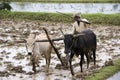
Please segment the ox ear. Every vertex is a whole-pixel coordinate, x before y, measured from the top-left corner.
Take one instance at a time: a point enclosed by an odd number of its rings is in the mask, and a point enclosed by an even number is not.
[[[27,41],[27,39],[21,39],[22,41],[20,42],[26,43]]]
[[[86,34],[80,33],[82,34],[74,34],[73,37],[74,38],[85,35]]]
[[[25,44],[27,41],[27,39],[24,39]]]

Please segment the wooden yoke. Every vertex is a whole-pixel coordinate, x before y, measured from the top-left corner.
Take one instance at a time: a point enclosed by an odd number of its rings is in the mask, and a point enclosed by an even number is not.
[[[57,55],[62,65],[64,66],[64,64],[62,60],[58,51],[53,44],[51,39],[50,38],[46,29],[44,27],[43,29],[45,32],[47,36],[49,42],[53,48]]]

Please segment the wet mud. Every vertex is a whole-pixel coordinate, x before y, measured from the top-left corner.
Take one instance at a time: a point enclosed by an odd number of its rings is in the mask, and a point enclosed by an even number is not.
[[[83,67],[83,73],[80,72],[80,67],[79,65],[80,57],[76,58],[78,57],[74,56],[72,64],[74,69],[75,75],[76,76],[73,76],[71,75],[69,67],[66,67],[62,66],[57,56],[54,51],[52,51],[51,62],[50,66],[49,73],[46,73],[45,70],[45,61],[44,57],[41,58],[39,64],[38,68],[37,66],[37,71],[35,74],[32,70],[32,66],[30,62],[30,58],[27,54],[25,43],[19,43],[14,41],[20,41],[27,38],[28,34],[31,33],[41,33],[45,32],[41,29],[44,27],[47,28],[50,35],[55,38],[62,37],[62,33],[60,32],[59,28],[62,28],[64,32],[65,33],[69,33],[71,28],[71,24],[65,23],[58,23],[44,22],[36,21],[20,20],[14,21],[16,20],[0,20],[0,80],[13,80],[13,78],[17,80],[84,80],[86,76],[87,76],[100,69],[105,66],[113,65],[114,67],[114,60],[120,58],[120,26],[115,26],[97,25],[93,24],[88,28],[92,30],[93,30],[97,37],[97,50],[96,54],[97,64],[95,67],[92,60],[90,63],[90,67],[88,70],[86,64],[86,58]],[[65,61],[64,46],[63,41],[54,41],[55,45],[59,51],[59,52],[63,58],[62,58],[64,63]]]

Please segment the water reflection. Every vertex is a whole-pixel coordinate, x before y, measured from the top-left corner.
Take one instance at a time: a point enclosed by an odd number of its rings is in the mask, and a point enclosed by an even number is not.
[[[111,77],[106,80],[120,80],[120,71]]]
[[[114,4],[113,7],[114,11],[115,10],[118,8],[118,4]]]
[[[25,3],[21,2],[23,3],[19,2],[11,2],[10,4],[13,8],[12,12],[13,11],[22,11],[37,12],[53,12],[60,11],[66,13],[80,12],[83,13],[120,13],[120,4],[118,3],[103,3],[105,4],[101,3],[33,3],[23,2]]]

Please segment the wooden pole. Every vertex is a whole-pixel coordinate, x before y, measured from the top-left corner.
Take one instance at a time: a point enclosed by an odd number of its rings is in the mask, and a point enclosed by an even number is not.
[[[50,39],[52,40],[50,41],[57,41],[65,39],[61,37],[61,38]],[[48,42],[50,40],[37,40],[39,41],[35,41],[38,42]]]
[[[53,48],[57,55],[62,65],[64,66],[64,64],[62,60],[58,51],[53,44],[51,39],[50,38],[46,29],[44,27],[43,29],[45,32],[47,36],[49,42]]]

